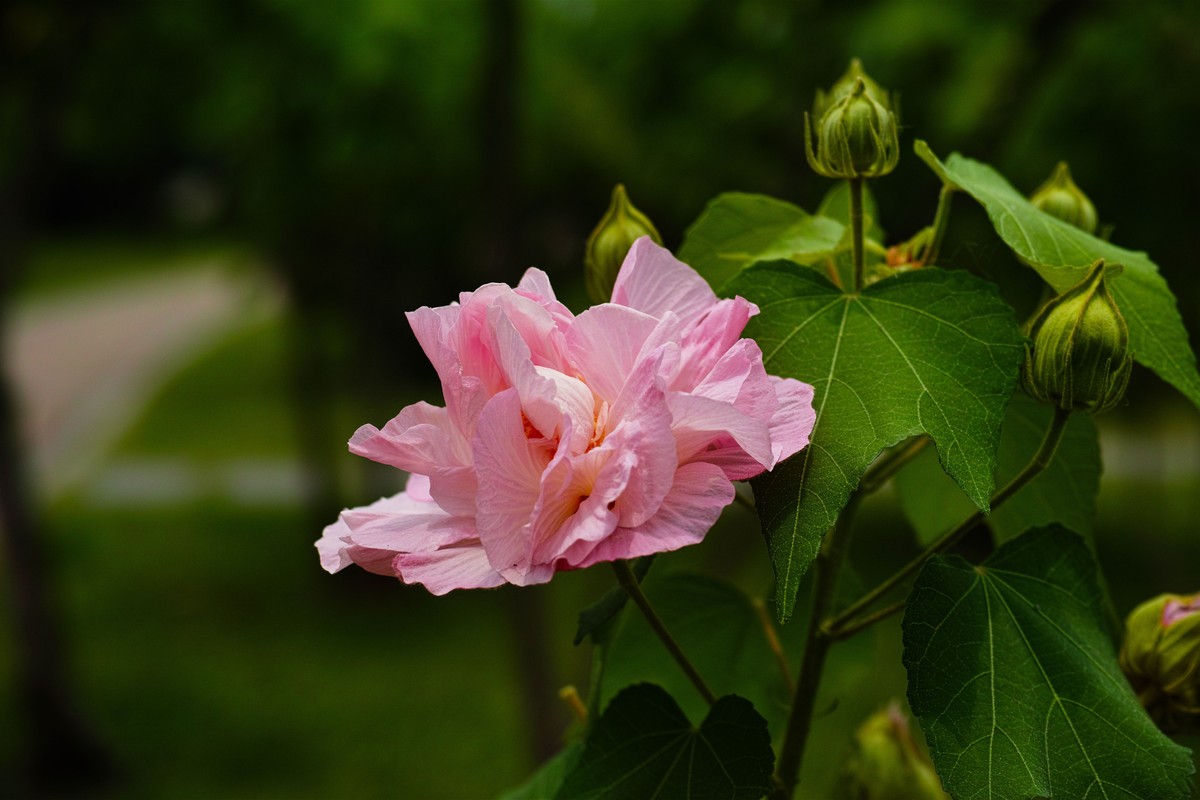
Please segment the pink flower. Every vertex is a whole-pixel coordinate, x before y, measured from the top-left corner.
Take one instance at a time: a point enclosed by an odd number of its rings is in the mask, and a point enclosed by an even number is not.
[[[455,589],[544,583],[557,571],[671,550],[699,542],[734,496],[732,481],[753,477],[805,447],[814,422],[811,385],[767,375],[758,344],[739,335],[757,307],[742,298],[718,299],[698,274],[646,237],[635,242],[618,275],[611,301],[575,316],[556,299],[545,273],[530,268],[516,288],[489,283],[450,306],[417,309],[406,316],[441,380],[446,407],[412,404],[381,429],[366,424],[350,438],[350,451],[410,473],[405,491],[367,506],[345,510],[317,543],[323,566],[332,573],[352,563],[443,594]]]

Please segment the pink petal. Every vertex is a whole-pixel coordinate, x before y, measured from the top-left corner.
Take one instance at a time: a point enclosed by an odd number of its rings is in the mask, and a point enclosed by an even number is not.
[[[638,239],[632,246],[615,281],[612,298],[613,303],[630,307],[659,318],[669,310],[687,322],[700,315],[717,303],[717,297],[704,279],[690,267],[677,259],[666,249],[656,244],[648,236]]]
[[[476,502],[476,522],[479,536],[493,566],[511,581],[529,566],[531,546],[529,534],[531,515],[540,493],[541,476],[550,461],[551,451],[543,440],[531,440],[527,437],[519,397],[514,388],[494,396],[481,415],[473,447],[479,489]]]
[[[477,539],[461,545],[429,552],[406,554],[395,557],[395,567],[404,583],[424,585],[433,595],[442,595],[457,589],[490,588],[498,586],[505,582],[504,578],[490,566],[487,555]]]
[[[395,576],[392,562],[396,555],[395,551],[361,546],[353,541],[351,528],[346,521],[346,515],[355,512],[366,512],[385,513],[385,509],[405,504],[402,493],[393,497],[384,498],[366,507],[344,510],[336,521],[324,529],[322,537],[316,543],[322,567],[331,573],[337,572],[353,563],[374,573]]]
[[[602,304],[586,310],[576,318],[567,337],[568,351],[584,380],[596,394],[611,403],[615,400],[632,371],[645,344],[659,324],[657,319],[634,309],[612,304]]]
[[[352,437],[349,444],[352,453],[407,471],[429,476],[431,496],[448,512],[457,515],[470,515],[474,514],[476,486],[470,448],[459,429],[451,422],[447,410],[420,402],[404,409],[380,431],[371,425],[363,425]]]
[[[684,334],[681,343],[680,371],[671,384],[672,389],[688,391],[704,380],[726,353],[741,340],[741,334],[747,322],[758,310],[756,306],[742,297],[721,300],[695,321]]]
[[[598,543],[588,555],[580,560],[577,566],[584,567],[599,563],[669,551],[700,542],[716,521],[724,507],[734,500],[734,487],[717,466],[701,463],[683,465],[677,470],[673,487],[657,513],[643,524],[633,528],[619,528],[610,536]]]
[[[609,420],[609,432],[601,446],[615,453],[631,452],[636,459],[632,475],[616,506],[623,527],[639,525],[655,513],[671,488],[678,462],[677,448],[672,415],[659,375],[664,363],[677,352],[673,347],[665,347],[638,363],[612,408]]]
[[[728,436],[744,451],[765,469],[775,465],[768,422],[745,414],[731,404],[696,395],[673,393],[667,397],[673,419],[672,428],[676,441],[680,462],[690,460],[720,437]]]
[[[771,380],[775,387],[779,406],[770,421],[770,434],[776,463],[790,457],[807,445],[816,420],[816,415],[812,405],[814,390],[812,386],[793,379],[770,376]]]
[[[713,439],[705,449],[694,454],[688,459],[688,463],[707,463],[721,468],[727,478],[732,481],[750,479],[765,472],[767,468],[744,451],[731,436],[725,435]]]
[[[494,307],[491,314],[491,323],[497,345],[497,355],[508,380],[518,393],[522,411],[540,434],[547,438],[557,438],[565,434],[569,425],[572,437],[571,446],[573,451],[582,451],[591,439],[595,422],[595,402],[591,390],[579,380],[547,367],[535,366],[530,349],[511,319],[500,307]]]
[[[458,326],[462,309],[455,305],[436,308],[423,307],[405,314],[415,335],[439,376],[446,404],[451,420],[467,439],[473,434],[473,424],[489,395],[489,388],[480,377],[466,373],[458,349]]]
[[[552,564],[579,541],[595,542],[609,535],[618,526],[619,516],[611,507],[628,485],[636,458],[632,453],[624,452],[614,456],[609,452],[599,448],[574,457],[557,457],[543,475],[542,494],[535,509],[532,536],[534,548],[531,558],[533,563]]]
[[[543,270],[531,267],[525,272],[516,288],[517,292],[536,299],[555,300],[556,297],[548,276]]]
[[[362,425],[349,440],[349,449],[354,454],[410,472],[427,473],[438,467],[469,465],[471,461],[470,445],[452,422],[446,409],[420,402],[406,407],[381,430],[372,425]]]

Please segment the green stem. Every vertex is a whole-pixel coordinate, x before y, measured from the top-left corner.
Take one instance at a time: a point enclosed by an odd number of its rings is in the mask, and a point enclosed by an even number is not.
[[[643,592],[637,579],[625,560],[611,562],[619,582],[629,596],[642,612],[653,631],[657,634],[665,647],[707,703],[711,706],[716,702],[716,696],[712,691],[666,627]]]
[[[827,630],[828,635],[834,642],[850,638],[858,632],[883,620],[904,609],[906,605],[906,600],[900,600],[880,610],[855,618],[836,630]]]
[[[939,195],[939,199],[935,215],[930,245],[923,260],[925,265],[933,265],[937,262],[948,225],[952,197],[957,188],[951,184],[944,184]]]
[[[863,178],[854,178],[848,180],[850,193],[850,219],[852,230],[852,248],[854,272],[853,292],[860,292],[863,288],[864,256],[863,203]]]
[[[977,509],[973,514],[929,546],[921,554],[831,620],[827,621],[822,627],[829,636],[836,638],[844,638],[845,631],[852,627],[857,631],[864,627],[856,617],[921,568],[929,557],[953,547],[968,532],[985,520],[987,514]],[[991,498],[990,506],[993,510],[1005,502],[1047,467],[1052,460],[1060,443],[1071,411],[1056,408],[1054,415],[1037,452],[1021,472]],[[892,607],[892,612],[900,609],[900,605]],[[876,615],[873,623],[884,617]]]
[[[789,800],[794,794],[817,699],[817,694],[827,654],[833,641],[823,629],[820,623],[832,605],[836,591],[838,577],[847,553],[852,523],[859,499],[854,494],[826,539],[814,566],[813,604],[809,617],[806,642],[798,679],[796,683],[785,733],[775,774],[775,788],[771,800]]]

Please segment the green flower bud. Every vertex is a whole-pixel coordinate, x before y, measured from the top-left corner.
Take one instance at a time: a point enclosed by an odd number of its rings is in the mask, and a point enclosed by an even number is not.
[[[894,114],[868,93],[865,82],[859,76],[850,92],[826,110],[818,121],[814,153],[813,134],[807,114],[805,122],[806,153],[813,170],[826,177],[851,179],[879,177],[890,173],[899,161],[898,124]]]
[[[846,762],[835,789],[836,800],[949,800],[929,760],[916,746],[910,731],[907,718],[893,701],[887,708],[869,717],[855,733],[853,750]]]
[[[847,70],[833,85],[827,93],[818,89],[814,103],[813,114],[814,119],[820,119],[826,110],[850,94],[859,79],[863,80],[867,94],[887,109],[893,110],[893,97],[865,72],[860,59],[853,57]]]
[[[1090,234],[1095,233],[1098,225],[1098,217],[1094,205],[1073,180],[1066,162],[1059,162],[1050,178],[1032,194],[1030,200],[1039,209]]]
[[[1200,593],[1189,596],[1163,594],[1137,607],[1127,618],[1125,639],[1120,654],[1120,665],[1148,713],[1165,732],[1200,734]]]
[[[608,302],[619,270],[633,243],[643,236],[650,236],[655,243],[662,245],[662,238],[651,221],[629,201],[624,186],[619,183],[613,190],[609,208],[587,240],[585,256],[585,279],[588,292],[593,302],[600,303]]]
[[[1096,414],[1113,408],[1123,397],[1132,367],[1128,328],[1106,284],[1105,265],[1102,259],[1095,262],[1082,282],[1045,305],[1032,320],[1029,330],[1033,350],[1027,352],[1021,382],[1032,397],[1065,409],[1082,409]]]

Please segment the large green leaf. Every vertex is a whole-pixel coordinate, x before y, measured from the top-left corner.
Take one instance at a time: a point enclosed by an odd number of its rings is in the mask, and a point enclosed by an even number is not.
[[[809,447],[752,483],[776,575],[776,606],[782,620],[790,616],[801,578],[815,556],[824,533],[834,522],[868,465],[883,449],[918,433],[931,434],[944,468],[979,507],[986,509],[991,494],[999,431],[1024,353],[1023,339],[1008,306],[999,299],[994,286],[965,273],[931,269],[905,273],[874,283],[859,294],[844,294],[818,274],[783,262],[753,266],[729,285],[731,290],[757,303],[762,311],[746,329],[762,348],[768,372],[806,381],[814,386],[817,419]]]
[[[957,798],[1088,800],[1099,798],[1151,800],[1187,800],[1193,767],[1189,752],[1164,736],[1145,713],[1121,673],[1103,619],[1103,600],[1092,553],[1081,537],[1056,525],[1030,531],[1003,546],[978,568],[957,557],[933,557],[915,581],[904,619],[904,662],[909,674],[909,701],[920,722],[945,788]]]
[[[983,205],[999,235],[1018,256],[1032,266],[1056,291],[1062,292],[1080,282],[1096,258],[1125,267],[1109,284],[1128,324],[1134,359],[1153,370],[1200,408],[1200,376],[1175,299],[1156,266],[1145,253],[1127,250],[1095,237],[1036,208],[991,167],[954,153],[942,164],[923,141],[916,142],[916,153],[945,181],[962,189]]]
[[[699,727],[694,726],[668,693],[652,684],[639,684],[623,690],[608,706],[592,728],[578,762],[568,774],[556,798],[562,800],[757,800],[770,791],[774,757],[765,721],[745,698],[729,695],[717,700]]]
[[[761,617],[749,597],[732,585],[704,575],[683,573],[651,577],[644,589],[663,621],[716,694],[736,694],[747,697],[779,731],[785,717],[788,692],[775,657],[767,641]],[[637,610],[627,614],[617,634],[609,641],[604,663],[600,700],[601,707],[628,684],[646,681],[661,685],[677,699],[687,713],[699,717],[706,705]]]
[[[999,541],[1005,541],[1032,527],[1057,522],[1087,535],[1092,531],[1101,469],[1100,452],[1095,425],[1090,415],[1080,413],[1072,415],[1054,459],[1047,468],[988,517],[988,522]],[[930,543],[974,511],[973,504],[940,468],[934,455],[926,450],[897,474],[894,480],[902,507],[922,543]],[[1040,446],[1054,410],[1018,392],[1010,403],[1002,431],[996,470],[997,486],[1004,486],[1027,465]]]
[[[836,250],[843,236],[844,226],[832,219],[810,215],[797,206],[763,195],[727,192],[713,199],[686,232],[678,257],[698,271],[718,293],[741,271],[756,262],[783,259],[812,265]]]

